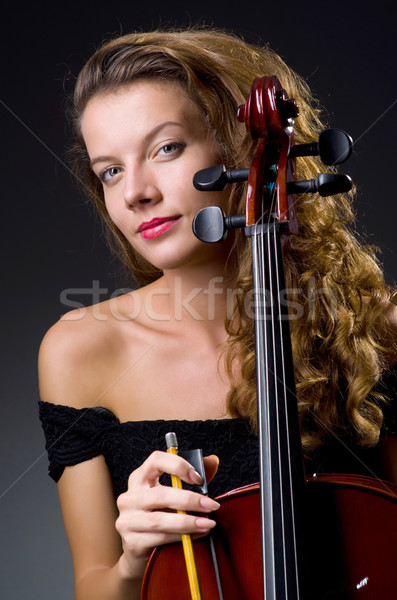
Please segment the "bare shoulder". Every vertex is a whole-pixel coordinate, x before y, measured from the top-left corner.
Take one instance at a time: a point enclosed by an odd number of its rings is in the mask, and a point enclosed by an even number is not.
[[[39,374],[40,396],[43,401],[82,408],[96,403],[106,386],[106,379],[112,370],[124,343],[122,325],[129,320],[126,304],[127,299],[120,298],[118,302],[107,301],[91,306],[71,311],[67,313],[47,331],[41,343],[39,353]],[[129,332],[135,324],[130,320]]]
[[[80,408],[80,403],[84,395],[84,370],[92,360],[94,349],[100,343],[101,333],[100,328],[96,327],[93,321],[91,310],[84,308],[68,313],[51,327],[44,336],[40,346],[38,363],[39,369],[39,376],[40,396],[42,400],[56,404],[70,405]]]

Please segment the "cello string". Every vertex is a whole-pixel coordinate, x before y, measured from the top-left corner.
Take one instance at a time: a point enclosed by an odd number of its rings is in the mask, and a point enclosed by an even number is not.
[[[280,538],[282,559],[284,588],[287,593],[287,580],[286,547],[284,508],[284,488],[283,459],[281,452],[282,423],[280,419],[281,401],[279,394],[279,382],[285,380],[285,376],[284,363],[281,364],[281,372],[279,371],[280,367],[279,361],[277,358],[277,340],[280,347],[282,347],[282,336],[279,327],[281,322],[280,318],[281,314],[281,307],[279,303],[280,291],[278,272],[279,266],[278,261],[277,244],[276,221],[274,217],[270,225],[270,214],[276,214],[276,185],[272,189],[271,210],[269,213],[269,225],[267,230],[269,254],[269,260],[270,282],[272,303],[271,308],[271,323],[273,340],[273,362],[274,394],[276,425],[276,439],[278,451],[278,476],[280,517],[281,539]],[[279,339],[277,339],[277,332],[279,335]]]
[[[269,369],[269,359],[273,359],[273,368],[275,364],[274,355],[271,350],[273,344],[274,349],[273,303],[272,298],[271,259],[269,241],[270,237],[269,233],[270,227],[271,210],[269,210],[266,220],[262,197],[262,208],[259,224],[260,236],[257,232],[257,245],[259,249],[261,270],[260,271],[260,291],[262,295],[262,311],[259,315],[259,326],[262,331],[265,353],[264,369],[266,374],[264,378],[266,389],[266,408],[265,412],[266,418],[266,432],[268,464],[268,480],[267,493],[264,499],[269,517],[267,524],[272,526],[267,538],[270,549],[269,561],[273,572],[268,584],[273,586],[271,590],[272,597],[276,597],[277,591],[276,572],[275,533],[275,513],[273,481],[275,472],[275,465],[272,454],[272,450],[271,403],[277,400],[274,396],[272,399],[271,389],[277,394],[274,380],[275,372]],[[270,308],[270,323],[268,319],[267,308]],[[273,382],[269,379],[273,375]]]
[[[281,397],[282,405],[278,405],[280,409],[277,414],[282,416],[282,422],[279,421],[279,436],[283,433],[286,441],[287,455],[288,459],[285,466],[280,457],[280,482],[282,506],[285,507],[285,502],[289,502],[290,512],[290,521],[288,524],[292,529],[292,539],[294,559],[294,584],[296,592],[296,597],[299,598],[299,589],[297,565],[296,531],[295,526],[295,512],[292,482],[290,438],[290,434],[288,412],[288,404],[286,370],[285,364],[284,345],[285,333],[284,329],[285,325],[283,321],[284,316],[288,321],[288,305],[285,313],[282,312],[281,298],[280,295],[282,283],[285,287],[285,279],[283,276],[283,270],[282,253],[280,256],[279,249],[282,252],[281,230],[277,233],[273,232],[273,249],[275,260],[275,265],[276,289],[278,292],[276,297],[278,320],[278,329],[280,344],[280,365],[281,377],[278,377],[278,382],[282,384]],[[291,565],[287,565],[287,553],[286,549],[287,541],[285,529],[285,510],[282,510],[282,517],[283,535],[284,545],[284,565],[285,585],[288,590],[288,580],[287,575],[291,573]],[[281,427],[284,429],[281,433]]]
[[[276,228],[278,223],[277,216],[277,201],[276,184],[271,191],[272,195],[270,205],[270,209],[268,217],[267,238],[269,273],[269,284],[271,291],[271,319],[270,319],[272,338],[273,362],[274,405],[275,423],[275,439],[277,446],[277,471],[277,481],[279,497],[279,525],[281,532],[279,540],[283,572],[284,592],[288,594],[287,562],[285,511],[285,477],[284,458],[281,452],[282,439],[285,438],[285,424],[286,418],[284,385],[280,396],[280,382],[285,382],[285,369],[283,351],[283,337],[281,315],[279,264],[278,246],[279,242],[279,233]]]
[[[260,295],[264,288],[264,279],[263,266],[260,270],[261,245],[260,244],[261,238],[259,234],[261,225],[260,221],[255,223],[253,239],[253,273],[255,280],[255,310],[257,373],[258,401],[258,430],[260,453],[259,452],[261,483],[260,489],[262,522],[261,520],[262,544],[263,579],[264,598],[271,600],[275,596],[274,589],[268,589],[271,582],[275,580],[274,567],[274,555],[272,542],[273,538],[273,532],[269,525],[273,522],[273,507],[271,501],[265,501],[271,499],[271,471],[269,439],[268,408],[264,405],[269,401],[268,378],[264,376],[264,367],[268,362],[266,337],[266,332],[263,327],[263,316],[261,312],[261,303],[262,299]],[[268,526],[264,527],[266,522]]]
[[[216,552],[214,541],[212,534],[210,532],[209,537],[210,550],[213,564],[215,577],[217,585],[217,589],[219,598],[219,600],[224,600],[223,592],[220,575],[218,562]]]
[[[266,312],[265,319],[265,327],[271,337],[266,341],[269,345],[269,352],[272,356],[272,373],[268,372],[268,379],[272,378],[272,386],[273,396],[269,395],[268,399],[269,411],[269,429],[270,459],[272,466],[272,484],[273,488],[277,483],[277,489],[272,489],[273,517],[273,541],[274,568],[276,572],[276,562],[277,558],[275,544],[276,532],[278,528],[278,518],[279,516],[275,510],[275,494],[280,491],[280,466],[274,458],[273,454],[274,442],[271,437],[274,436],[278,449],[278,454],[280,457],[278,406],[278,391],[277,378],[278,380],[275,340],[275,319],[274,288],[274,280],[271,238],[271,231],[274,225],[274,196],[275,185],[270,191],[271,199],[267,216],[267,224],[265,230],[266,250],[267,270],[268,281],[265,290],[268,294],[270,316]],[[284,550],[283,535],[277,539],[280,544],[281,541],[283,557],[285,553]],[[276,420],[271,428],[271,413],[271,409]],[[276,587],[276,580],[274,577],[274,584]],[[277,521],[275,521],[275,511]]]
[[[276,438],[278,438],[277,425],[277,414],[276,417],[276,429],[274,433],[272,426],[273,422],[272,415],[272,405],[276,408],[277,404],[276,369],[276,364],[274,352],[274,313],[273,290],[272,261],[270,246],[270,232],[272,224],[272,211],[273,199],[270,203],[265,226],[265,212],[262,206],[262,229],[261,244],[263,272],[263,285],[265,306],[270,309],[270,316],[267,311],[263,314],[262,325],[266,334],[267,357],[266,366],[266,378],[268,391],[267,396],[267,410],[268,418],[267,422],[268,430],[269,456],[269,462],[271,466],[271,492],[269,500],[272,506],[272,537],[273,575],[274,597],[278,596],[276,575],[277,569],[276,560],[277,560],[275,543],[277,523],[275,519],[275,515],[277,516],[275,501],[274,479],[277,474],[277,465],[274,460],[273,453],[273,442],[272,437],[276,432]],[[269,369],[269,359],[272,359],[272,370]],[[267,261],[267,269],[265,269],[265,261]]]
[[[261,400],[264,394],[263,383],[262,367],[258,359],[261,355],[260,351],[261,345],[265,354],[266,350],[263,343],[263,331],[259,328],[258,313],[258,296],[254,298],[256,335],[255,339],[257,363],[257,389],[258,399],[257,403],[258,415],[258,435],[260,452],[259,453],[259,459],[260,477],[261,483],[260,487],[261,513],[262,517],[261,522],[262,556],[263,588],[264,596],[266,599],[266,583],[268,579],[266,575],[267,571],[268,554],[266,548],[266,541],[267,531],[264,526],[265,520],[265,512],[267,508],[265,504],[265,490],[268,485],[267,480],[265,486],[265,477],[268,477],[267,461],[266,461],[263,435],[264,421],[265,417]],[[252,239],[253,275],[255,284],[254,291],[257,295],[261,288],[260,283],[260,277],[258,265],[259,258],[258,245],[258,227],[256,222]]]

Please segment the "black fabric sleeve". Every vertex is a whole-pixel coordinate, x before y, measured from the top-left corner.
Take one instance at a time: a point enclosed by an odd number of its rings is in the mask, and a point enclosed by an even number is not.
[[[104,430],[113,422],[117,422],[116,417],[107,409],[96,407],[92,408],[80,409],[39,401],[39,414],[45,437],[49,463],[49,475],[55,482],[59,480],[66,466],[74,465],[90,459],[101,454],[100,440]]]

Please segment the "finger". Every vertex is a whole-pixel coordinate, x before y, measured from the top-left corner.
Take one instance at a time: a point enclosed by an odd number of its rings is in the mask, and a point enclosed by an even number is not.
[[[187,483],[192,484],[202,484],[202,478],[190,464],[180,456],[160,451],[154,451],[144,462],[140,467],[131,473],[129,480],[129,485],[147,485],[152,486],[157,484],[160,476],[164,473],[175,475]]]
[[[147,509],[152,510],[167,508],[189,512],[210,512],[218,510],[220,506],[218,502],[201,494],[186,490],[182,490],[166,486],[159,486],[151,489],[151,494],[147,494],[147,498],[142,500],[148,502]]]
[[[142,490],[138,493],[132,492],[127,492],[119,496],[117,500],[117,505],[120,511],[147,511],[167,509],[180,510],[190,512],[209,512],[217,510],[220,506],[218,502],[196,492],[159,485],[154,487]]]
[[[132,532],[126,534],[123,538],[123,547],[124,551],[131,552],[136,557],[143,557],[147,558],[154,548],[166,544],[181,542],[181,533],[163,532],[156,532],[138,533]],[[207,535],[211,529],[201,530],[191,533],[192,539],[198,539]]]
[[[136,557],[143,557],[148,558],[148,555],[152,552],[154,548],[162,545],[181,541],[181,534],[159,533],[150,533],[138,536],[133,533],[126,535],[123,540],[123,548],[125,552],[133,554]],[[206,534],[198,534],[201,536]]]
[[[213,519],[183,513],[154,511],[152,512],[135,512],[129,517],[121,517],[117,522],[117,528],[125,532],[134,532],[136,534],[156,533],[175,534],[190,534],[207,532],[217,524]],[[125,538],[127,533],[124,533]]]
[[[124,552],[138,558],[142,557],[147,559],[154,548],[162,545],[181,541],[181,534],[177,533],[157,532],[153,532],[137,533],[133,531],[128,531],[126,532],[120,532],[122,539],[122,544]],[[193,537],[206,535],[207,531],[203,533],[193,534],[195,536]]]
[[[219,458],[215,455],[209,455],[211,456],[204,457],[204,464],[207,482],[208,483],[212,480],[216,473],[218,469],[219,463]]]

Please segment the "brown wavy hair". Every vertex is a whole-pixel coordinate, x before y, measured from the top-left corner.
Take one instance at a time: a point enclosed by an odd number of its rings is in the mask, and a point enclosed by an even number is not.
[[[354,218],[351,203],[352,195],[340,194],[334,197],[299,195],[296,207],[300,233],[292,237],[291,248],[286,260],[288,299],[291,306],[299,307],[291,317],[291,331],[299,411],[303,445],[306,450],[315,449],[328,435],[349,433],[359,445],[372,446],[378,441],[382,420],[381,403],[385,400],[375,388],[386,366],[385,353],[376,334],[377,328],[394,294],[386,285],[374,251],[360,242],[352,229]],[[291,98],[296,100],[301,114],[295,124],[296,143],[315,141],[325,125],[320,121],[320,109],[304,80],[291,70],[279,56],[267,47],[246,42],[233,33],[204,27],[194,27],[183,30],[163,30],[125,35],[104,43],[86,63],[78,77],[69,112],[74,132],[74,143],[69,152],[75,175],[101,215],[111,248],[133,272],[138,284],[147,284],[157,279],[162,273],[135,252],[129,243],[112,222],[105,207],[101,183],[91,170],[80,126],[81,117],[89,100],[96,95],[111,92],[140,79],[172,80],[184,89],[202,111],[219,144],[227,168],[244,168],[250,164],[256,145],[236,119],[237,107],[245,102],[255,76],[276,75]],[[250,243],[241,231],[235,233],[229,271],[234,274],[234,288],[242,292],[235,295],[235,309],[225,325],[229,336],[225,358],[231,384],[228,400],[228,409],[232,416],[248,415],[256,424],[256,390],[253,325],[245,310],[244,299],[252,288]],[[325,167],[317,156],[297,159],[297,179],[313,179]],[[229,209],[234,215],[244,212],[245,200],[243,183],[234,186],[230,196]]]

